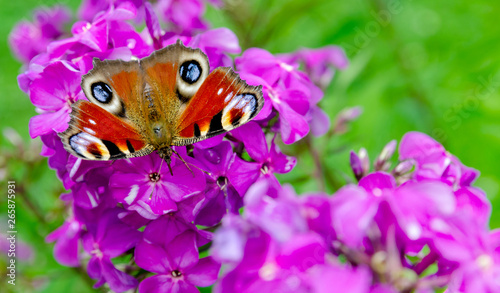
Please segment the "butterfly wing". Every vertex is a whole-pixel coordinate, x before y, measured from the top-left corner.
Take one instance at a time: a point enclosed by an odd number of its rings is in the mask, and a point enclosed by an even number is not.
[[[71,119],[67,130],[60,134],[63,144],[68,151],[76,156],[86,159],[95,160],[109,160],[140,156],[151,153],[155,148],[149,145],[141,134],[145,128],[141,118],[146,103],[144,96],[144,77],[138,61],[107,60],[103,61],[94,58],[94,68],[82,78],[82,88],[89,101],[79,101],[72,105]]]
[[[231,130],[249,121],[256,116],[263,106],[264,102],[262,94],[261,86],[251,86],[241,79],[231,68],[224,67],[220,67],[211,72],[194,95],[189,101],[183,110],[178,114],[176,129],[177,136],[173,139],[173,145],[187,145]]]
[[[71,119],[68,129],[64,132],[60,134],[65,149],[75,156],[86,159],[95,160],[111,160],[123,158],[142,156],[151,153],[154,149],[144,141],[134,126],[107,111],[103,108],[87,101],[81,100],[72,105]]]
[[[150,56],[140,60],[140,64],[144,74],[147,91],[152,98],[150,111],[152,115],[145,115],[146,124],[152,126],[153,131],[145,132],[148,138],[156,145],[160,147],[172,145],[172,138],[175,134],[176,125],[179,111],[184,108],[186,104],[195,94],[201,86],[208,75],[210,70],[207,56],[201,50],[185,47],[179,40],[177,43],[164,48],[155,52]]]

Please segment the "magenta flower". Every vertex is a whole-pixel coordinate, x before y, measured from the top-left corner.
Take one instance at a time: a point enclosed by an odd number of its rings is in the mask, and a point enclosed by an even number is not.
[[[280,55],[279,57],[287,63],[292,64],[299,63],[303,63],[305,67],[305,70],[311,80],[322,89],[325,89],[330,83],[334,76],[335,70],[333,69],[345,69],[348,65],[348,60],[343,49],[336,46],[327,46],[319,49],[311,49],[307,48],[301,49],[294,53]]]
[[[161,0],[156,5],[156,10],[160,12],[159,14],[167,24],[170,24],[170,30],[178,33],[192,33],[193,31],[206,29],[207,25],[201,17],[204,13],[205,8],[203,2],[199,0]]]
[[[237,37],[233,32],[226,28],[215,28],[193,36],[188,36],[171,33],[167,33],[163,35],[163,47],[174,43],[179,39],[187,46],[201,49],[209,58],[211,70],[221,66],[226,66],[233,67],[233,63],[232,58],[227,54],[237,54],[241,51]]]
[[[29,127],[32,138],[40,136],[43,144],[42,154],[69,192],[60,196],[68,205],[69,218],[45,240],[55,241],[54,254],[57,261],[68,266],[86,265],[89,276],[96,280],[96,288],[106,283],[113,292],[198,292],[197,288],[214,285],[213,292],[282,292],[429,293],[438,290],[450,292],[500,292],[500,231],[487,231],[492,207],[484,192],[472,185],[480,172],[464,165],[426,134],[411,132],[404,136],[399,147],[399,162],[392,167],[391,159],[396,149],[396,140],[387,144],[372,165],[364,148],[350,155],[350,163],[358,183],[344,186],[331,196],[324,193],[297,195],[290,185],[281,185],[275,176],[292,171],[297,160],[282,153],[275,140],[278,133],[285,144],[292,144],[308,135],[324,135],[330,128],[330,117],[318,106],[325,89],[338,69],[346,68],[348,62],[342,49],[332,46],[316,49],[302,49],[292,54],[274,55],[261,48],[250,48],[234,61],[232,55],[241,53],[237,36],[227,28],[207,29],[208,23],[202,18],[206,4],[201,0],[160,0],[151,2],[140,0],[85,0],[80,7],[77,20],[67,36],[62,32],[70,14],[62,7],[35,12],[34,22],[22,22],[11,33],[9,41],[15,55],[25,63],[23,73],[18,76],[19,87],[27,93],[39,114],[31,119]],[[80,84],[82,76],[93,67],[92,58],[130,60],[144,57],[179,40],[189,47],[201,49],[209,58],[211,68],[236,65],[241,78],[251,85],[262,85],[265,104],[255,120],[228,133],[185,147],[174,147],[189,165],[172,156],[172,172],[157,154],[109,162],[87,161],[68,155],[56,133],[66,130],[72,103],[83,98]],[[334,123],[333,134],[342,134],[361,113],[359,106],[341,111]],[[209,0],[215,6],[223,5],[220,0]],[[211,256],[200,258],[208,248]]]
[[[244,143],[245,148],[249,155],[257,164],[250,164],[237,156],[231,166],[229,178],[237,190],[240,195],[244,195],[250,186],[260,177],[264,177],[268,180],[271,180],[276,187],[280,185],[273,173],[287,173],[292,170],[296,163],[296,159],[282,154],[273,137],[270,147],[268,146],[265,135],[260,126],[256,122],[251,122],[232,131],[231,135]]]
[[[412,159],[417,162],[417,169],[414,173],[414,178],[418,180],[429,179],[439,179],[457,188],[460,186],[470,186],[479,175],[477,170],[464,166],[456,157],[448,153],[441,144],[425,134],[417,132],[408,132],[402,139],[399,148],[400,160]]]
[[[282,137],[284,143],[289,144],[294,142],[304,137],[309,131],[309,123],[312,119],[312,113],[308,111],[320,100],[323,94],[308,78],[305,74],[297,70],[296,66],[291,65],[282,61],[266,51],[258,48],[252,48],[245,51],[244,54],[236,59],[236,63],[238,70],[244,79],[251,84],[259,84],[263,86],[264,97],[266,98],[266,103],[271,103],[273,107],[280,115],[279,126]],[[258,114],[257,119],[263,119],[268,118],[262,114]],[[318,129],[317,134],[323,133],[324,129]],[[268,110],[262,113],[271,114]]]
[[[125,2],[115,7],[112,6],[105,12],[98,15],[91,23],[86,21],[79,21],[74,24],[71,31],[74,37],[68,38],[53,42],[49,45],[47,50],[52,58],[64,57],[70,60],[77,58],[89,52],[94,51],[103,52],[108,49],[109,44],[113,44],[113,47],[120,47],[127,46],[126,40],[130,40],[131,44],[135,45],[140,38],[132,26],[124,21],[135,18],[137,12],[135,6],[129,2]]]
[[[90,277],[99,281],[93,286],[96,288],[107,283],[114,292],[123,292],[137,287],[137,280],[131,276],[117,269],[111,261],[111,258],[117,257],[131,248],[133,248],[140,239],[142,233],[122,222],[118,216],[121,211],[119,208],[109,210],[100,217],[97,229],[92,232],[87,232],[83,238],[83,244],[85,251],[91,255],[87,268],[87,271]]]
[[[188,169],[185,164],[176,158],[172,157],[172,167],[173,177],[170,173],[167,164],[155,153],[148,156],[117,161],[112,167],[116,170],[111,177],[109,185],[112,193],[116,200],[121,203],[129,210],[135,210],[145,217],[151,219],[155,218],[155,215],[160,215],[178,210],[177,204],[182,201],[199,193],[205,188],[205,181],[203,173],[197,168]],[[182,157],[189,163],[194,163],[194,160],[185,155]]]
[[[36,9],[33,15],[34,21],[32,22],[22,21],[17,24],[9,35],[9,44],[14,55],[20,60],[25,63],[29,63],[32,58],[41,53],[46,52],[47,46],[49,43],[58,38],[63,34],[63,28],[70,19],[71,15],[67,8],[63,6],[56,6],[50,9]]]
[[[285,242],[295,235],[307,232],[307,223],[301,211],[301,205],[296,196],[295,192],[288,186],[279,190],[277,194],[270,182],[262,180],[254,184],[249,190],[245,197],[245,218],[258,226],[264,231],[272,236],[276,241]]]
[[[158,274],[147,278],[139,284],[139,292],[143,293],[152,292],[198,292],[195,286],[202,287],[206,287],[212,285],[217,279],[218,273],[221,265],[217,263],[210,257],[199,259],[196,241],[196,234],[191,231],[185,231],[170,241],[165,243],[164,241],[158,243],[145,240],[140,241],[137,246],[135,252],[135,260],[138,266],[144,269]],[[148,226],[145,231],[155,229],[147,232],[160,235],[164,235],[169,232],[163,227],[152,227]]]
[[[79,241],[83,233],[82,224],[73,217],[66,219],[65,223],[47,236],[45,240],[47,242],[51,242],[56,241],[54,248],[54,257],[58,263],[67,266],[71,267],[75,267],[80,265],[79,253]]]
[[[50,133],[40,136],[43,144],[41,155],[47,157],[48,157],[48,166],[52,169],[56,170],[57,176],[61,181],[66,189],[70,189],[74,185],[74,181],[70,178],[70,174],[67,169],[67,165],[70,154],[65,150],[63,145],[59,137],[55,132],[51,131]]]
[[[194,157],[199,162],[202,169],[208,172],[205,176],[207,183],[205,191],[205,197],[201,204],[195,223],[200,225],[211,226],[215,225],[220,222],[223,216],[227,212],[234,213],[238,213],[238,209],[243,206],[242,195],[238,193],[230,179],[231,173],[231,165],[234,161],[235,155],[232,150],[231,143],[224,141],[217,146],[205,149],[194,148]]]
[[[474,232],[461,235],[470,239],[462,239],[466,245],[461,252],[457,251],[462,259],[460,267],[452,274],[452,278],[449,289],[450,292],[482,292],[491,293],[500,291],[500,235],[499,230],[494,230],[489,233],[474,233]],[[471,235],[476,237],[470,238]]]
[[[345,292],[360,293],[396,293],[396,291],[374,291],[369,289],[372,281],[372,277],[368,268],[364,266],[353,268],[336,264],[325,265],[317,266],[311,274],[310,281],[313,288],[312,292],[319,293],[341,293]]]
[[[30,129],[30,136],[34,138],[52,131],[61,132],[67,129],[70,118],[69,114],[71,111],[71,104],[84,96],[80,86],[81,75],[80,72],[71,67],[67,62],[56,62],[46,67],[40,75],[40,77],[32,82],[30,86],[30,98],[40,115],[31,118],[29,125]]]
[[[211,241],[213,237],[211,232],[198,229],[191,221],[186,221],[178,212],[163,215],[147,224],[147,228],[144,230],[143,237],[144,240],[150,243],[154,243],[166,245],[179,235],[187,231],[191,231],[195,233],[196,243],[198,247],[205,245]],[[168,231],[168,233],[159,233],[159,231]]]

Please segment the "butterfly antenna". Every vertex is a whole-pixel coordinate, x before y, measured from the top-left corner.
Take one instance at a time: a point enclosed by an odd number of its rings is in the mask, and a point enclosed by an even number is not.
[[[194,173],[189,166],[189,164],[181,157],[179,153],[172,148],[173,153],[175,153],[179,158],[186,166],[191,173],[192,173],[192,174],[194,178]]]

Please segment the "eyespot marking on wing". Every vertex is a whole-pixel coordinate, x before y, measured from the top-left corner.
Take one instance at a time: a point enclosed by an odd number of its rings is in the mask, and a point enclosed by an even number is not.
[[[95,99],[101,103],[107,104],[112,100],[113,96],[113,94],[110,86],[107,84],[103,82],[96,82],[91,85],[91,91],[92,95]]]

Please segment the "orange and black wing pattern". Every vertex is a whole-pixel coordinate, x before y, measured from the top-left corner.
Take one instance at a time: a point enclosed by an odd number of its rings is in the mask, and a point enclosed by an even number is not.
[[[187,104],[184,110],[179,113],[176,128],[178,137],[174,137],[173,145],[187,145],[231,130],[246,123],[256,116],[263,106],[264,102],[262,94],[261,86],[251,86],[241,79],[231,68],[223,67],[219,67],[210,73],[198,90]]]

